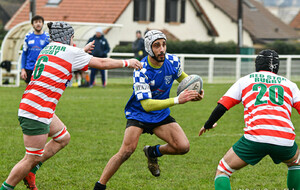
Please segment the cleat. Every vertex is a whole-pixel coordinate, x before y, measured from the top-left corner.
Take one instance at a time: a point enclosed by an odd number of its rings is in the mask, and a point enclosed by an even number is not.
[[[38,190],[37,186],[36,188],[35,179],[35,174],[31,172],[29,172],[29,174],[23,179],[24,183],[28,189],[33,190]]]
[[[148,168],[153,176],[157,177],[160,176],[160,171],[158,163],[158,161],[157,157],[153,158],[149,156],[148,151],[148,150],[150,146],[145,146],[143,150],[148,160]]]

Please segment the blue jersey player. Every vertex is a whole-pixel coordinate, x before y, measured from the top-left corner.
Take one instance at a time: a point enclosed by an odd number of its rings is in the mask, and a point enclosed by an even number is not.
[[[45,46],[49,44],[49,34],[45,32],[42,30],[44,23],[44,19],[42,16],[36,15],[31,19],[31,23],[34,30],[34,31],[28,33],[25,38],[24,40],[22,56],[21,63],[21,77],[24,81],[25,80],[27,86],[30,81],[35,64],[35,63],[40,52]]]
[[[123,142],[119,152],[112,157],[107,164],[99,180],[95,185],[94,190],[105,189],[108,181],[115,173],[118,169],[131,155],[136,149],[140,135],[144,133],[154,134],[167,143],[163,145],[147,146],[144,147],[144,153],[148,160],[148,167],[153,176],[160,176],[160,171],[157,158],[165,154],[173,155],[186,154],[189,150],[189,142],[183,130],[171,115],[169,107],[178,104],[183,104],[189,101],[198,101],[202,99],[204,95],[203,89],[200,94],[193,90],[184,90],[178,97],[172,98],[168,97],[174,80],[181,81],[188,75],[182,71],[180,62],[177,56],[166,53],[166,36],[160,31],[156,30],[152,30],[146,33],[144,44],[148,55],[142,59],[143,68],[134,72],[133,76],[134,82],[133,89],[133,93],[128,102],[125,108],[125,112],[127,123]]]

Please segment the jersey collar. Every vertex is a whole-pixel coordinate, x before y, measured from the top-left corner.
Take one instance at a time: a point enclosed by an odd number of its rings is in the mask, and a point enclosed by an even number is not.
[[[149,60],[149,56],[147,56],[147,58],[149,65],[153,68],[157,69],[161,68],[163,64],[161,66],[157,66],[151,63],[150,58]]]

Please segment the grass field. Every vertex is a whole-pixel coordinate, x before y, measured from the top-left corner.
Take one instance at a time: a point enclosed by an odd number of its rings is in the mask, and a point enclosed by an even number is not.
[[[105,89],[101,87],[87,88],[68,88],[64,93],[56,109],[56,113],[67,126],[71,136],[70,144],[51,159],[44,163],[37,175],[37,184],[40,190],[91,190],[98,179],[107,162],[119,149],[122,141],[126,122],[123,111],[124,107],[132,92],[132,85],[128,82],[112,80]],[[147,168],[147,162],[142,150],[145,145],[163,144],[164,142],[154,136],[146,134],[141,136],[136,152],[130,158],[119,170],[108,183],[108,189],[126,189],[131,190],[140,189],[147,190],[160,189],[167,190],[171,189],[208,190],[213,189],[215,170],[219,161],[227,151],[243,134],[243,110],[242,105],[238,105],[225,114],[218,123],[218,127],[198,138],[198,132],[209,116],[217,101],[227,90],[231,84],[204,84],[205,98],[200,102],[194,102],[171,107],[171,114],[182,127],[190,141],[191,148],[188,154],[180,156],[164,156],[159,159],[161,170],[161,176],[156,178],[151,175]],[[19,103],[25,87],[24,85],[18,88],[0,88],[0,183],[4,181],[12,168],[24,155],[25,150],[23,144],[21,129],[18,124],[17,113]],[[235,172],[231,179],[232,189],[236,190],[257,189],[275,189],[279,190],[286,188],[287,167],[283,164],[276,165],[267,157],[254,167],[248,166],[242,170]],[[299,116],[294,109],[292,117],[297,132],[299,133]],[[22,190],[26,187],[21,183],[15,188]],[[174,96],[177,85],[174,85],[170,96]]]

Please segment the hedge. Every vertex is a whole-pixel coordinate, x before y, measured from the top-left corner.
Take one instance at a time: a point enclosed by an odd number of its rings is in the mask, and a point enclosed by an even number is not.
[[[295,42],[289,42],[279,41],[275,41],[275,42],[267,44],[266,43],[266,48],[275,50],[279,55],[295,55],[300,54],[300,44]]]
[[[232,41],[220,43],[216,43],[212,41],[210,42],[198,42],[193,40],[185,41],[171,41],[171,40],[167,42],[167,52],[171,53],[175,53],[198,54],[236,54],[237,50],[237,45]],[[272,49],[276,51],[280,55],[286,55],[290,54],[291,55],[295,55],[299,54],[300,56],[300,43],[294,42],[276,41],[271,43],[265,44],[263,48],[261,49],[255,49],[256,54],[257,53],[263,49]],[[132,52],[132,45],[131,43],[127,45],[117,46],[113,49],[113,52]]]
[[[167,44],[167,52],[174,53],[198,54],[235,54],[236,52],[236,45],[234,42],[230,42],[220,43],[217,44],[213,42],[197,42],[192,40],[190,41],[168,41]],[[129,44],[125,46],[116,46],[113,50],[113,52],[132,52],[132,44]]]

